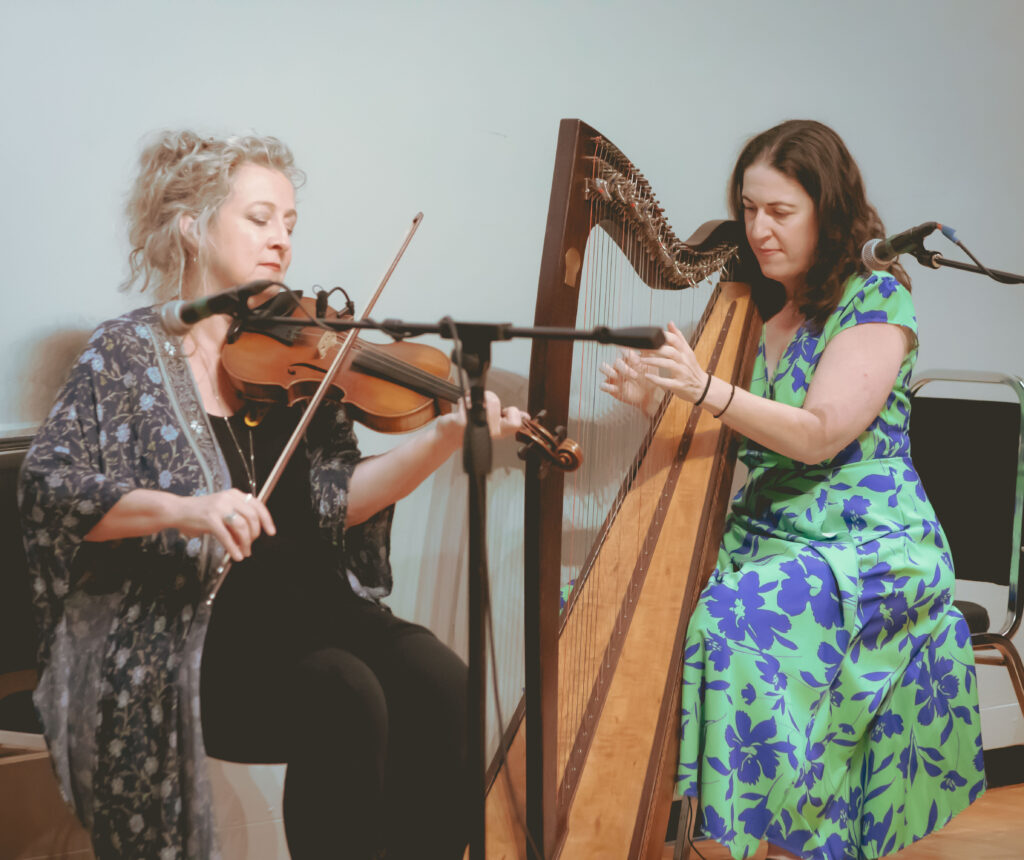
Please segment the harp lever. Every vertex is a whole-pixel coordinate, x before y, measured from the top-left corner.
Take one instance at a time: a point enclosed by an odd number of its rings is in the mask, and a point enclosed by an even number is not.
[[[574,440],[566,438],[566,429],[560,425],[553,433],[539,422],[546,415],[542,409],[534,419],[524,419],[522,426],[515,436],[518,441],[525,443],[518,453],[520,459],[526,460],[531,450],[538,450],[542,457],[541,468],[542,477],[552,464],[563,471],[573,471],[579,467],[583,458],[582,449]]]

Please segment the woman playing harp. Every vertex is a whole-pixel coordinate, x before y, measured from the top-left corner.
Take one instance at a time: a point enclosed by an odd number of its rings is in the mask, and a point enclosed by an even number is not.
[[[770,857],[875,858],[892,853],[943,825],[980,795],[985,786],[973,659],[966,622],[951,603],[954,575],[944,536],[910,459],[908,386],[917,351],[917,325],[905,272],[862,272],[858,257],[863,242],[885,233],[876,212],[867,200],[858,168],[836,132],[815,121],[788,121],[755,137],[743,149],[732,175],[728,198],[764,277],[783,285],[787,302],[764,326],[749,392],[705,372],[676,326],[668,324],[667,344],[654,355],[627,354],[605,372],[604,390],[643,409],[664,391],[701,406],[746,438],[739,453],[750,474],[732,506],[715,570],[690,621],[684,653],[681,742],[676,794],[698,796],[706,832],[739,858],[753,856],[761,839],[770,841]]]

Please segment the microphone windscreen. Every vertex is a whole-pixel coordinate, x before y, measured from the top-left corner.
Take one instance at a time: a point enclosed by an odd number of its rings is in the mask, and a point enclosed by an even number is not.
[[[597,340],[602,343],[612,343],[623,346],[639,349],[656,349],[665,343],[664,331],[657,327],[636,327],[612,329],[605,327],[599,327],[596,331],[598,335]]]
[[[875,270],[886,269],[893,260],[884,260],[876,255],[876,248],[884,240],[878,239],[871,239],[862,246],[861,257],[861,261],[865,269],[870,272]]]
[[[161,307],[159,313],[159,318],[162,326],[167,333],[180,336],[185,334],[189,330],[189,325],[182,320],[181,312],[184,302],[180,300],[168,302]]]

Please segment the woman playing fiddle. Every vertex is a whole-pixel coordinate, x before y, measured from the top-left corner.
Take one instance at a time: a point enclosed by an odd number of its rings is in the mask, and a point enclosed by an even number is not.
[[[392,587],[388,555],[392,506],[441,465],[461,444],[465,419],[462,410],[438,418],[431,427],[380,456],[362,459],[344,407],[322,405],[266,506],[255,496],[297,420],[297,410],[276,406],[256,428],[249,426],[220,361],[229,321],[209,316],[179,338],[163,331],[151,306],[102,324],[91,337],[26,458],[21,479],[23,523],[40,631],[40,682],[35,698],[63,792],[89,831],[97,858],[205,858],[216,854],[203,752],[241,762],[287,762],[283,815],[293,857],[460,857],[465,843],[465,664],[426,629],[395,618],[380,601]],[[274,138],[205,139],[185,132],[163,134],[144,150],[129,205],[131,278],[158,300],[200,297],[260,278],[283,280],[291,261],[298,173],[289,150]],[[491,436],[514,433],[523,416],[488,396]],[[203,600],[225,550],[235,563],[210,613]]]
[[[890,854],[943,825],[984,791],[979,719],[972,653],[965,621],[952,604],[953,571],[945,540],[910,458],[908,384],[917,352],[917,323],[905,273],[863,272],[858,251],[868,239],[885,234],[880,219],[867,200],[858,168],[838,135],[817,121],[788,121],[751,139],[737,159],[728,198],[763,277],[784,288],[786,304],[765,323],[749,391],[706,373],[678,329],[670,324],[658,354],[625,356],[606,370],[605,390],[644,409],[665,391],[698,405],[745,436],[739,453],[749,475],[729,514],[715,570],[689,623],[683,672],[681,745],[676,792],[699,798],[706,831],[739,858],[753,856],[761,839],[771,842],[769,857],[876,858]]]

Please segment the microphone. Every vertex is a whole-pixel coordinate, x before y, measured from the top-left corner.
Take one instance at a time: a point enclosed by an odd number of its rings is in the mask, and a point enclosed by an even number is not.
[[[866,242],[861,251],[861,261],[868,271],[887,268],[900,254],[910,252],[923,247],[922,240],[937,229],[941,229],[942,225],[936,222],[926,222],[918,226],[893,235],[885,239],[873,239]]]
[[[665,343],[664,331],[657,327],[610,328],[606,326],[598,326],[593,330],[596,342],[607,344],[610,343],[640,349],[656,349]]]
[[[159,311],[160,322],[165,330],[171,335],[184,335],[190,327],[199,321],[215,314],[233,314],[239,311],[249,297],[260,293],[278,282],[271,280],[256,280],[227,290],[189,301],[178,300],[166,303]]]

